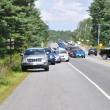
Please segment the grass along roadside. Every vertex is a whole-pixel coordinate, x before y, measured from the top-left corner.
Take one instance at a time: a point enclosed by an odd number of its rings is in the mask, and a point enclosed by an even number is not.
[[[0,77],[0,104],[7,98],[18,85],[19,84],[26,78],[29,73],[15,72],[9,72],[11,73],[5,76]]]

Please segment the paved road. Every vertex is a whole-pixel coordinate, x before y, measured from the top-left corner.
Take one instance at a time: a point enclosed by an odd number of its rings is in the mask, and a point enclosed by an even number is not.
[[[80,73],[82,72],[89,77],[100,86],[110,95],[110,79],[109,72],[110,70],[106,65],[98,64],[95,62],[88,59],[71,59],[72,66],[70,63],[63,63],[55,65],[50,67],[50,71],[48,72],[34,72],[21,84],[16,89],[11,96],[9,96],[5,102],[0,106],[0,110],[110,110],[110,100],[106,97],[89,81]],[[79,69],[77,71],[76,67],[77,68]]]
[[[102,60],[101,62],[99,59],[94,59],[96,60],[89,58],[85,59],[87,60],[83,59],[71,59],[71,61],[72,65],[73,65],[79,70],[83,73],[90,79],[94,82],[100,87],[110,96],[110,63],[107,62]]]

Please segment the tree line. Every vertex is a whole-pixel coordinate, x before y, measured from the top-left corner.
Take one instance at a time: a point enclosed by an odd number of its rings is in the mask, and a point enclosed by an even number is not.
[[[7,40],[10,39],[14,39],[14,43],[15,47],[14,51],[17,52],[21,51],[25,48],[33,46],[40,46],[41,44],[41,42],[47,42],[48,40],[49,32],[48,25],[44,23],[40,16],[40,12],[38,8],[35,7],[35,1],[37,0],[0,0],[0,52],[7,52],[7,44],[8,46]]]
[[[80,22],[78,27],[73,33],[73,34],[75,38],[75,39],[90,45],[97,46],[98,38],[98,34],[100,34],[100,39],[99,43],[101,43],[105,46],[109,46],[110,44],[110,1],[108,0],[93,0],[93,1],[90,6],[88,11],[90,15],[90,18],[84,20]]]
[[[65,41],[74,40],[73,33],[72,31],[59,31],[53,30],[49,30],[49,40],[55,42],[56,42],[61,39]]]

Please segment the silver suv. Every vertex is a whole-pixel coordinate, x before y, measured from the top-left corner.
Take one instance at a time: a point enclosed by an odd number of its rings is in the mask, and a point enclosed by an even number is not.
[[[22,71],[26,71],[27,69],[42,68],[46,70],[44,71],[49,71],[48,57],[47,56],[44,48],[28,48],[24,53],[22,56],[22,60],[21,65]]]

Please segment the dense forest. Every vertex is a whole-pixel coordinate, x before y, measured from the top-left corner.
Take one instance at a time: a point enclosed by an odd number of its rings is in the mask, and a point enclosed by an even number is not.
[[[40,46],[42,41],[43,42],[46,43],[48,40],[49,33],[48,31],[48,27],[41,18],[39,9],[36,8],[34,3],[35,3],[36,0],[0,0],[0,52],[7,52],[7,48],[10,44],[9,40],[12,39],[14,39],[14,43],[11,44],[11,46],[14,45],[14,51],[17,52],[18,52],[24,49],[25,48],[33,46]]]
[[[60,31],[50,30],[49,33],[49,40],[55,42],[56,42],[61,39],[64,40],[68,41],[69,40],[74,40],[73,36],[73,32],[69,31]]]
[[[17,52],[22,51],[24,48],[36,46],[41,46],[42,41],[43,42],[45,46],[46,45],[48,41],[56,41],[60,39],[67,40],[71,40],[80,41],[83,43],[85,43],[91,45],[97,45],[98,36],[99,26],[100,24],[100,43],[101,43],[106,46],[110,45],[109,44],[110,38],[110,2],[107,0],[93,0],[93,1],[90,6],[88,12],[89,12],[91,17],[80,22],[78,27],[74,32],[68,31],[61,31],[49,30],[48,25],[44,23],[44,22],[40,16],[40,11],[39,9],[35,7],[35,1],[37,0],[1,0],[0,3],[0,52],[7,52],[7,48],[10,44],[9,43],[9,39],[14,39],[14,43],[11,44],[14,45],[14,51]]]
[[[73,33],[73,34],[75,37],[75,39],[87,44],[97,46],[98,42],[98,36],[100,37],[99,42],[100,43],[101,43],[105,46],[110,46],[110,4],[109,0],[93,0],[93,1],[90,6],[88,12],[89,12],[91,17],[80,22],[78,27]]]

